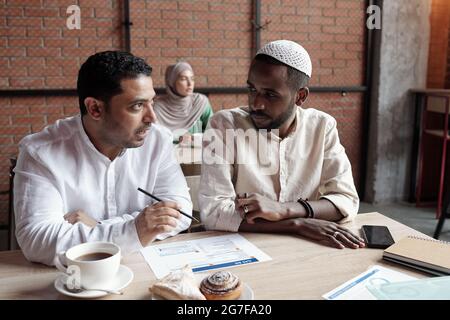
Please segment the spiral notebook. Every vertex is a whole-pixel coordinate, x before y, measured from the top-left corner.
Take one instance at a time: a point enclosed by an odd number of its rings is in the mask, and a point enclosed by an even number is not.
[[[438,276],[450,275],[450,243],[436,240],[412,236],[409,236],[400,240],[383,251],[383,259],[421,270]]]

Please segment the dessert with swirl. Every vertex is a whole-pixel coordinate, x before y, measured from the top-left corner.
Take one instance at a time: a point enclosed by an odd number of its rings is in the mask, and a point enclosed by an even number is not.
[[[219,271],[215,273],[208,276],[203,279],[200,285],[200,290],[207,300],[232,300],[237,299],[240,297],[242,290],[242,282],[238,277],[231,273],[227,271]]]

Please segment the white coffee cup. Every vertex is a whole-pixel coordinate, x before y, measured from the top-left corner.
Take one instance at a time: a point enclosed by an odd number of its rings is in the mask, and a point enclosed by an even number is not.
[[[111,287],[111,284],[118,272],[121,260],[121,252],[120,247],[113,243],[109,242],[89,242],[77,245],[69,249],[65,252],[60,253],[56,256],[55,263],[56,267],[62,272],[67,274],[78,282],[84,289],[107,289]],[[64,266],[64,260],[67,268]]]

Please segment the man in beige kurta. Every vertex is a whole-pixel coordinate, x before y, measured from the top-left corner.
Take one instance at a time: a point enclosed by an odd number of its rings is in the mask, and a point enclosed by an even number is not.
[[[233,231],[290,233],[304,236],[337,248],[356,248],[365,246],[362,239],[337,223],[351,220],[358,212],[359,200],[353,180],[350,163],[343,147],[340,143],[335,118],[318,110],[301,108],[309,93],[307,86],[311,73],[311,61],[305,49],[295,42],[284,40],[269,43],[260,49],[252,62],[248,76],[249,106],[219,112],[212,118],[204,137],[203,161],[199,197],[201,217],[207,229]]]

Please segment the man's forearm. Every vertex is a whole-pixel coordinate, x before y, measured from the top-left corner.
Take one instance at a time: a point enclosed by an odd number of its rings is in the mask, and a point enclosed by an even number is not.
[[[271,233],[296,233],[297,227],[296,219],[287,219],[274,222],[269,221],[261,219],[257,219],[254,224],[250,224],[243,220],[239,227],[238,231],[243,232],[250,232]]]
[[[312,208],[314,212],[314,218],[323,220],[332,221],[337,221],[343,218],[339,211],[332,202],[326,199],[322,199],[315,201],[308,201]],[[296,218],[306,218],[306,209],[300,203],[296,202],[284,203],[287,212],[286,217],[287,219]]]

